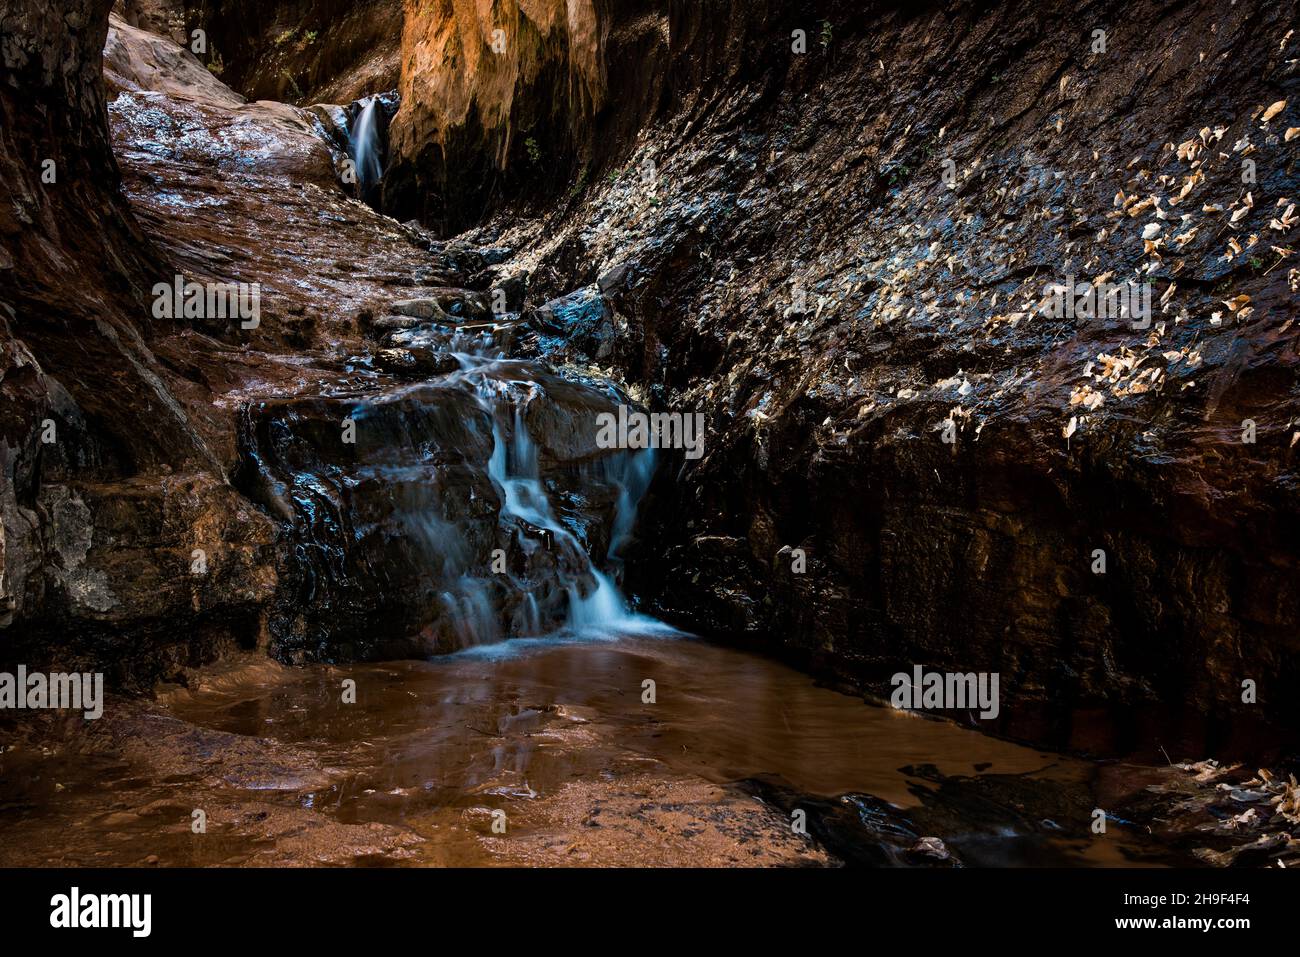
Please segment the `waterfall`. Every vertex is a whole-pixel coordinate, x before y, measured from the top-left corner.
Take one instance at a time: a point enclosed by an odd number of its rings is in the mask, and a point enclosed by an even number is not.
[[[362,108],[352,123],[349,135],[350,152],[356,168],[359,196],[368,203],[382,176],[382,107],[377,96],[371,96],[362,101]]]
[[[539,362],[509,357],[509,322],[488,321],[403,330],[401,341],[452,353],[459,368],[376,394],[252,404],[241,427],[241,464],[236,481],[255,500],[292,520],[296,544],[286,574],[295,596],[277,610],[283,642],[316,655],[327,640],[346,640],[367,655],[443,653],[478,648],[487,656],[514,652],[508,640],[594,640],[630,634],[675,634],[672,628],[632,611],[620,587],[625,552],[633,539],[637,513],[655,472],[655,449],[598,449],[596,417],[628,400],[612,384],[575,373],[562,374]],[[350,422],[352,440],[340,440],[339,422]]]
[[[459,353],[464,379],[474,387],[481,407],[492,419],[493,449],[487,471],[501,498],[500,524],[541,530],[549,535],[552,548],[566,555],[572,567],[561,583],[567,600],[566,629],[579,634],[641,633],[670,630],[657,621],[630,611],[626,600],[612,575],[598,566],[578,537],[558,518],[540,473],[539,450],[525,423],[529,403],[549,401],[539,383],[525,379],[502,378],[495,374],[511,362],[478,354]],[[618,490],[606,560],[617,567],[621,550],[631,537],[638,505],[653,475],[655,450],[647,448],[608,455],[592,469],[594,475]],[[529,591],[523,602],[535,624],[537,613],[537,597]]]

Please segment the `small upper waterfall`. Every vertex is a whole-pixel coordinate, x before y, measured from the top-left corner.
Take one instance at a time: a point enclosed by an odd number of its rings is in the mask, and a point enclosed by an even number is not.
[[[358,192],[362,199],[370,201],[381,179],[383,170],[383,123],[385,116],[378,96],[371,96],[361,101],[361,109],[351,124],[349,134],[349,150],[356,168]]]

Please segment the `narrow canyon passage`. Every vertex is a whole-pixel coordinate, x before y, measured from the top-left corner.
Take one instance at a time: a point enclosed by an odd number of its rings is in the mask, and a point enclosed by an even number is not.
[[[50,206],[0,221],[28,257],[0,259],[20,308],[0,306],[0,658],[107,676],[108,696],[96,720],[46,708],[0,712],[0,866],[1200,867],[1300,863],[1293,687],[1300,587],[1293,455],[1300,433],[1292,248],[1283,244],[1249,266],[1235,232],[1250,223],[1281,245],[1293,223],[1295,42],[1272,13],[1254,35],[1207,25],[1214,3],[1145,4],[1167,68],[1183,70],[1169,131],[1149,120],[1170,80],[1105,72],[1095,53],[1055,60],[1011,4],[984,36],[885,6],[879,31],[821,21],[807,62],[782,12],[669,4],[655,15],[581,2],[517,21],[524,54],[502,81],[487,31],[461,8],[359,3],[330,41],[271,16],[237,44],[241,4],[156,5],[218,18],[201,58],[180,44],[186,30],[110,17],[108,0],[74,0],[109,23],[106,43],[79,67],[105,84],[66,104],[58,71],[26,69],[75,120]],[[1066,275],[1155,277],[1155,320],[1137,330],[1036,313],[1059,265]],[[1257,66],[1222,95],[1251,105],[1239,113],[1185,91],[1223,87],[1209,66],[1230,50]],[[993,700],[921,698],[929,676],[992,683]],[[627,440],[628,417],[656,415],[677,429],[664,448]],[[1142,135],[1099,121],[1068,143],[1078,111],[1131,110]],[[1238,198],[1237,152],[1259,159],[1263,181]],[[344,69],[330,60],[358,36],[377,48]],[[1124,271],[1094,250],[1124,242]],[[96,46],[91,15],[67,36]],[[639,93],[610,106],[618,82]]]
[[[613,384],[513,356],[538,351],[519,321],[483,312],[456,262],[486,253],[438,245],[345,197],[333,184],[325,142],[302,114],[279,103],[244,104],[202,75],[179,73],[166,89],[123,89],[108,107],[131,208],[176,262],[195,275],[234,273],[260,285],[264,301],[279,304],[262,323],[335,323],[317,349],[287,354],[272,343],[231,353],[190,330],[154,345],[161,358],[220,368],[216,407],[248,407],[237,482],[256,501],[288,519],[300,544],[290,571],[303,577],[302,605],[280,613],[306,621],[297,655],[316,656],[306,638],[347,611],[347,586],[397,588],[414,617],[376,615],[373,648],[450,652],[428,662],[290,668],[253,651],[193,672],[153,702],[119,700],[91,730],[41,725],[7,749],[8,821],[0,847],[5,864],[529,864],[824,865],[844,859],[883,864],[1163,862],[1171,856],[1137,834],[1082,839],[1098,768],[861,702],[765,657],[699,642],[630,609],[615,579],[656,459],[652,449],[592,457],[593,418],[622,397]],[[841,803],[838,823],[795,832],[789,819],[799,802]],[[389,352],[341,318],[370,307]],[[357,427],[357,456],[332,434],[348,419]],[[117,21],[109,45],[151,42]],[[487,573],[498,540],[510,568]],[[192,810],[203,810],[207,833],[192,833]],[[373,99],[354,123],[373,124]],[[441,365],[400,362],[439,356]]]
[[[246,408],[236,483],[255,501],[288,521],[298,545],[286,573],[302,578],[298,603],[274,610],[303,641],[280,648],[309,662],[350,609],[348,588],[392,588],[396,613],[371,612],[368,653],[450,653],[426,662],[286,667],[253,651],[196,671],[152,701],[118,701],[92,732],[49,726],[8,748],[2,858],[6,864],[490,864],[823,865],[843,861],[896,865],[1169,863],[1192,858],[1159,846],[1137,827],[1102,837],[1088,831],[1090,810],[1115,787],[1138,791],[1145,772],[1116,775],[1088,762],[1014,746],[947,723],[905,715],[817,685],[807,676],[759,655],[707,644],[630,610],[616,580],[656,458],[653,449],[593,456],[593,418],[628,399],[611,382],[547,366],[527,325],[484,310],[459,261],[491,258],[492,251],[449,246],[374,213],[336,188],[324,139],[305,114],[279,103],[245,104],[205,76],[181,72],[157,89],[123,89],[108,108],[131,208],[173,260],[194,275],[236,274],[261,286],[266,331],[315,323],[318,346],[289,353],[272,341],[235,352],[189,329],[154,345],[158,357],[195,366],[215,390],[217,408]],[[374,136],[374,99],[356,116],[352,143]],[[109,48],[149,42],[116,20]],[[791,829],[792,813],[823,806],[812,828]],[[361,437],[353,450],[336,435],[350,420]],[[207,832],[194,835],[191,812],[203,811]],[[372,317],[370,330],[348,322],[355,311]],[[498,542],[504,567],[488,573]]]

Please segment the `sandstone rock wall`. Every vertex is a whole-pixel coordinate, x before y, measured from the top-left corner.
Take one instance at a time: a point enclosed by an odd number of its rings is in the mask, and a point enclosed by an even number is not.
[[[107,127],[102,60],[109,20],[109,0],[75,0],[56,12],[41,3],[12,3],[4,15],[0,88],[0,473],[0,657],[7,661],[59,659],[107,668],[120,680],[146,676],[235,640],[222,619],[256,637],[256,601],[270,583],[257,557],[274,530],[230,489],[192,405],[181,398],[186,382],[156,357],[149,343],[167,328],[152,317],[150,289],[173,269],[142,232],[123,194]],[[214,578],[187,575],[195,548],[233,557]]]
[[[435,3],[408,3],[403,35],[401,92],[403,103],[391,128],[394,161],[388,176],[386,206],[450,227],[462,226],[480,216],[513,162],[539,164],[543,155],[555,163],[560,177],[569,173],[583,133],[604,98],[603,54],[592,0],[528,2],[505,0],[480,5],[469,0],[441,0]]]
[[[535,224],[503,217],[483,232],[529,254],[509,266],[538,301],[584,286],[607,297],[612,331],[601,350],[573,357],[622,369],[661,409],[704,412],[710,424],[704,460],[674,462],[645,521],[644,593],[657,594],[661,611],[706,632],[774,646],[854,681],[879,680],[911,666],[1001,672],[1005,695],[1063,705],[1158,701],[1245,712],[1242,681],[1255,680],[1264,711],[1295,716],[1300,608],[1295,219],[1278,219],[1297,199],[1297,34],[1273,5],[1107,3],[1079,12],[1031,3],[853,7],[832,3],[768,10],[717,3],[673,11],[673,85],[623,167]],[[1044,288],[1067,280],[1151,283],[1153,315],[1149,328],[1044,316]],[[792,52],[792,30],[805,30],[806,53]],[[1257,442],[1242,442],[1247,419],[1258,427]],[[1106,31],[1106,51],[1094,51],[1094,29]]]
[[[786,4],[757,0],[663,0],[654,4],[624,0],[443,0],[408,3],[402,38],[401,76],[402,108],[395,119],[394,157],[387,176],[385,208],[400,218],[416,216],[446,234],[465,229],[505,206],[534,213],[569,199],[626,159],[647,121],[672,115],[703,118],[712,102],[736,82],[750,82],[780,62],[769,54],[801,24],[815,34],[827,11],[842,8],[845,16],[855,15],[856,5],[821,2]]]
[[[188,46],[190,39],[185,22],[185,5],[183,0],[117,0],[113,10],[129,25],[170,40],[182,46]]]

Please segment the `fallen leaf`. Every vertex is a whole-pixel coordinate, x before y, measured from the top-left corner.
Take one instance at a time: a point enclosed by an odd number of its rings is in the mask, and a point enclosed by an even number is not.
[[[1283,110],[1286,106],[1286,100],[1280,100],[1275,102],[1266,109],[1262,117],[1262,121],[1266,123]]]

